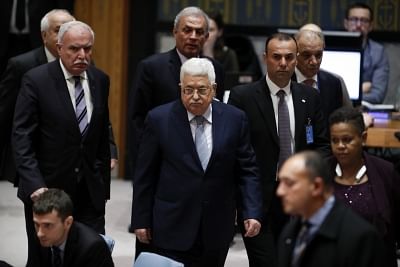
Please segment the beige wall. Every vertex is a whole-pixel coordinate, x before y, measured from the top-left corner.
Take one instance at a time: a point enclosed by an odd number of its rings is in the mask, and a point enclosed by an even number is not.
[[[126,122],[127,74],[127,55],[128,33],[129,0],[80,0],[75,2],[75,7],[74,14],[76,18],[90,25],[93,29],[95,33],[95,42],[93,56],[96,66],[105,72],[110,76],[110,94],[109,99],[110,119],[113,126],[115,139],[119,150],[119,168],[118,176],[122,178],[124,169],[125,142]]]

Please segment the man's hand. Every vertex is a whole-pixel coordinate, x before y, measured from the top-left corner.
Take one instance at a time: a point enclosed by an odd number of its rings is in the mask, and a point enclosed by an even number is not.
[[[33,202],[35,202],[41,194],[48,190],[48,188],[43,188],[45,187],[41,188],[40,188],[32,193],[30,197]]]
[[[116,167],[118,163],[118,159],[115,159],[111,158],[110,166],[111,170],[112,170]]]
[[[136,236],[141,243],[144,243],[149,244],[152,238],[151,235],[151,229],[147,228],[143,228],[141,229],[135,229],[134,232]]]
[[[259,234],[261,227],[261,226],[260,222],[254,219],[248,219],[244,221],[244,227],[246,231],[245,235],[243,236],[248,237],[253,237]]]
[[[372,83],[370,82],[363,82],[362,85],[362,89],[363,93],[369,93],[371,91]]]

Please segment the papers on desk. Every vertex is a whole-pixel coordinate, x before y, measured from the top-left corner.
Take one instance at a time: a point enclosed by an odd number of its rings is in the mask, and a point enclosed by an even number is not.
[[[366,101],[362,101],[362,106],[363,106],[369,110],[372,111],[385,111],[390,112],[395,110],[395,106],[392,104],[372,104]]]

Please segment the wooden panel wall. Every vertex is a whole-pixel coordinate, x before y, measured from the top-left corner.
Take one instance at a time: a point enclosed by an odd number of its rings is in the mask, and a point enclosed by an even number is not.
[[[119,169],[118,176],[122,178],[123,174],[124,166],[126,122],[127,74],[127,57],[129,13],[129,0],[76,0],[74,14],[76,18],[90,25],[95,33],[95,41],[93,55],[94,61],[97,67],[101,69],[109,75],[111,83],[109,100],[110,118],[114,130],[114,134],[119,151]]]

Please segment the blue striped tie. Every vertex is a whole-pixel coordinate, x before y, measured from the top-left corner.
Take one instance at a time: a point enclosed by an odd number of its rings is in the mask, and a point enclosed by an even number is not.
[[[86,106],[84,90],[80,81],[81,76],[74,76],[75,84],[75,95],[76,111],[76,115],[79,126],[80,131],[82,136],[84,136],[87,130],[88,126],[88,121],[87,110]]]
[[[208,163],[210,156],[210,151],[208,147],[205,133],[204,128],[204,122],[205,120],[203,116],[195,116],[194,120],[196,121],[195,141],[196,149],[200,160],[202,165],[203,170],[205,170],[208,164]]]
[[[281,167],[284,161],[292,154],[291,139],[290,124],[290,120],[288,108],[287,104],[284,98],[286,94],[284,90],[280,90],[276,93],[279,98],[278,107],[278,125],[279,143],[280,147],[279,160],[279,167]]]

